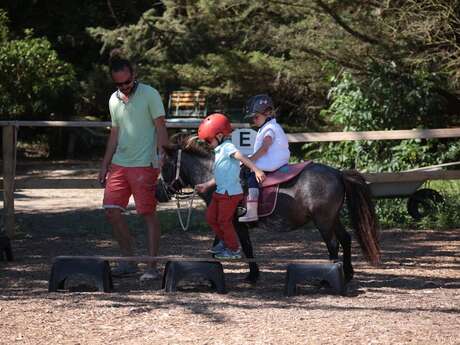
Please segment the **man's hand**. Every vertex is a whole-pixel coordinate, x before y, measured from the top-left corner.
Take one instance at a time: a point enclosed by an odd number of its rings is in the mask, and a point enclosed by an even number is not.
[[[156,129],[157,135],[157,143],[159,158],[159,165],[160,169],[161,169],[164,162],[165,153],[164,152],[164,147],[168,146],[169,144],[168,135],[166,127],[166,121],[164,116],[161,116],[155,119],[154,120],[154,124]]]
[[[165,161],[165,154],[163,150],[160,150],[158,154],[158,162],[160,171],[161,171],[164,165]]]
[[[98,182],[103,186],[105,186],[106,178],[107,178],[108,168],[107,166],[102,166],[99,172],[98,178]]]
[[[109,137],[107,143],[105,154],[101,164],[101,168],[98,177],[98,182],[103,186],[105,186],[108,170],[113,156],[116,150],[118,142],[118,138],[119,128],[112,126]]]

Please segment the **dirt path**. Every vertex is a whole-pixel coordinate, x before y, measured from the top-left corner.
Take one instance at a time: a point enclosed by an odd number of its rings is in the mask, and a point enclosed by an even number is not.
[[[230,262],[224,265],[228,292],[225,296],[209,292],[206,286],[185,285],[179,293],[164,293],[159,282],[146,286],[139,285],[136,277],[115,280],[115,292],[110,294],[92,292],[48,293],[47,286],[51,259],[57,255],[99,254],[104,255],[119,254],[111,239],[111,233],[100,209],[101,190],[29,190],[17,192],[16,206],[18,213],[18,239],[13,242],[16,261],[10,263],[0,262],[0,344],[303,344],[460,344],[460,229],[411,231],[394,229],[382,231],[383,265],[377,268],[371,267],[364,262],[355,242],[353,250],[356,275],[345,297],[333,295],[326,289],[315,286],[302,287],[300,295],[288,298],[283,296],[285,266],[281,264],[263,264],[260,283],[253,287],[243,282],[246,266]],[[326,250],[317,232],[312,230],[301,230],[281,235],[254,229],[253,236],[256,255],[264,257],[325,259]],[[205,256],[212,240],[211,233],[197,226],[189,232],[182,232],[167,205],[161,208],[160,215],[164,228],[160,254]],[[135,230],[139,254],[145,254],[143,226],[132,214],[129,222]],[[201,221],[197,212],[194,225]]]

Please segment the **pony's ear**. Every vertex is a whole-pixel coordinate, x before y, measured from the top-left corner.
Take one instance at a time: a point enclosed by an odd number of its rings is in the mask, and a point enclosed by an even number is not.
[[[186,139],[185,146],[186,149],[191,147],[196,143],[199,138],[197,135],[193,135],[195,136],[191,136]]]
[[[164,146],[163,147],[165,154],[170,157],[174,155],[174,154],[177,150],[177,145],[175,145],[170,143]]]

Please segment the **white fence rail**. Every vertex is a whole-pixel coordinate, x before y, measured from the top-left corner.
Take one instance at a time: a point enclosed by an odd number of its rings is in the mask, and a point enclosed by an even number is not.
[[[20,127],[103,127],[110,128],[111,122],[79,121],[0,121],[3,138],[3,182],[2,186],[4,205],[4,227],[6,234],[10,237],[14,236],[15,223],[14,200],[14,194],[15,188],[86,188],[100,188],[97,182],[91,179],[68,179],[64,178],[50,179],[38,179],[28,178],[16,179],[15,173],[16,167],[16,145],[17,133]],[[316,132],[287,134],[291,143],[304,142],[346,141],[355,140],[392,140],[415,139],[450,138],[460,137],[460,128],[447,128],[443,129],[425,129],[382,131],[352,132]],[[450,170],[446,171],[422,171],[391,173],[379,173],[365,174],[366,179],[370,182],[399,182],[412,181],[416,179],[460,179],[460,170]],[[167,120],[166,127],[171,128],[186,128],[190,129],[197,128],[201,119],[188,119],[186,120]],[[249,124],[235,123],[233,128],[248,128]]]

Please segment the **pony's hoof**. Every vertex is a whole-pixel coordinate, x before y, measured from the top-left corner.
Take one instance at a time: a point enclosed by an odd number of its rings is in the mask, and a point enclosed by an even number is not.
[[[259,278],[259,273],[255,274],[250,273],[244,278],[244,282],[247,283],[252,284],[256,284]]]
[[[354,273],[353,269],[350,271],[344,271],[344,278],[345,284],[347,284],[353,279]]]

